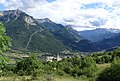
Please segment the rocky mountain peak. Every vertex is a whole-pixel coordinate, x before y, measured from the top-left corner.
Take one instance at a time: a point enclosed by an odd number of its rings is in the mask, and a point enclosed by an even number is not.
[[[3,11],[1,16],[1,20],[6,22],[6,23],[10,21],[11,20],[18,20],[16,19],[20,18],[21,15],[25,15],[27,13],[20,11],[22,10],[16,9],[18,10],[13,10]]]
[[[9,14],[16,16],[20,15],[21,13],[25,13],[18,9],[15,10],[13,10],[3,11],[3,15],[11,15]]]
[[[47,23],[45,22],[49,23],[53,23],[49,18],[45,18],[43,19],[38,19],[36,20],[40,23]]]
[[[36,25],[36,23],[35,19],[31,16],[30,16],[24,12],[18,9],[14,10],[3,11],[3,15],[1,17],[2,21],[5,21],[6,23],[12,20],[12,21],[19,20],[23,21],[28,25]]]
[[[109,28],[108,31],[112,32],[113,33],[120,33],[120,29]]]

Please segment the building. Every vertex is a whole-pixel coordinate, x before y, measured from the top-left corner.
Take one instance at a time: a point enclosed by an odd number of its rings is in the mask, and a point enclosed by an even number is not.
[[[63,54],[65,53],[53,54],[47,53],[40,56],[40,58],[41,60],[53,62],[51,61],[55,60],[59,61],[65,58],[71,58],[76,56],[72,54]]]

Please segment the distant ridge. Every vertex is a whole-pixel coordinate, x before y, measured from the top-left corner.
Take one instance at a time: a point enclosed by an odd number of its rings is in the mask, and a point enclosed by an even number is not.
[[[120,33],[120,30],[119,29],[115,29],[111,28],[110,29],[102,28],[98,28],[94,30],[90,30],[80,31],[79,34],[83,37],[94,42],[100,41],[104,39],[110,38],[116,34],[116,33]]]

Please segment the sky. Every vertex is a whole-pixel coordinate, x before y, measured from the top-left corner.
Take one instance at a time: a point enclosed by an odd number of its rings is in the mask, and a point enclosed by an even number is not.
[[[74,29],[78,30],[79,31],[86,30],[90,30],[98,28],[111,28],[120,29],[120,0],[0,0],[0,9],[1,11],[6,10],[11,10],[18,9],[22,10],[28,14],[34,17],[35,18],[39,19],[44,18],[48,18],[57,23],[60,23],[64,25],[72,25]]]

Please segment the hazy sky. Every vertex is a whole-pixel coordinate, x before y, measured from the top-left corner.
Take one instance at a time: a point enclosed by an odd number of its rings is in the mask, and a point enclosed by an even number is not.
[[[99,28],[119,28],[120,30],[120,0],[0,0],[0,10],[18,9],[20,9],[27,13],[35,18],[50,18],[52,21],[63,24],[64,25],[75,25],[74,28],[78,30],[90,29]]]

